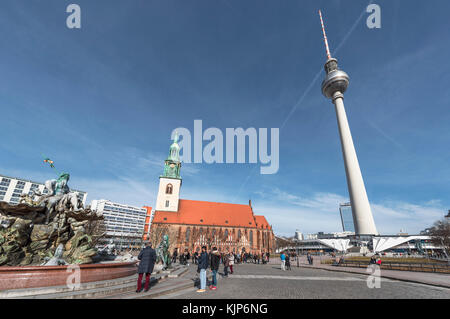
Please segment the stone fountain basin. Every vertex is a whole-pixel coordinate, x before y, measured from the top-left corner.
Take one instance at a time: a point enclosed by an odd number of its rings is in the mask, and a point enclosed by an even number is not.
[[[74,267],[79,267],[80,283],[99,281],[131,276],[137,273],[136,260],[129,262],[121,262],[94,264],[71,265],[57,266],[4,266],[0,267],[0,290],[44,287],[66,285],[73,282],[75,275]]]

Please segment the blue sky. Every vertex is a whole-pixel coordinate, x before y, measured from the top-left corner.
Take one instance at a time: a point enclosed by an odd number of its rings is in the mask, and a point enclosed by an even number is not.
[[[246,204],[251,197],[255,213],[265,214],[277,234],[290,235],[297,229],[305,233],[341,230],[337,204],[347,201],[348,194],[337,126],[333,105],[322,96],[320,91],[325,53],[317,10],[322,8],[331,50],[352,80],[345,96],[346,110],[377,228],[383,234],[397,233],[401,229],[414,234],[441,218],[450,206],[450,91],[447,86],[450,81],[450,30],[447,16],[449,1],[375,1],[382,9],[382,29],[368,29],[366,25],[368,1],[306,0],[266,1],[208,0],[196,1],[50,0],[42,1],[5,0],[0,3],[0,109],[1,113],[0,173],[42,181],[55,175],[42,161],[41,153],[53,159],[57,168],[71,173],[70,187],[88,191],[88,200],[104,198],[127,204],[154,206],[158,183],[170,142],[170,132],[177,127],[193,128],[194,119],[202,119],[204,128],[280,128],[280,169],[276,175],[259,175],[259,164],[185,164],[182,168],[183,183],[181,198]],[[66,7],[71,3],[79,4],[82,11],[82,28],[77,30],[66,28]]]

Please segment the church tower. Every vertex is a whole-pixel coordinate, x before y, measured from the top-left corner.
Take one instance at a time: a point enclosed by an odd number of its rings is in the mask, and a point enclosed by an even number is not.
[[[163,175],[160,176],[160,181],[156,205],[155,210],[159,211],[178,212],[179,197],[182,180],[180,174],[181,163],[179,157],[180,148],[178,144],[178,133],[175,133],[174,141],[170,147],[169,154],[165,162]]]

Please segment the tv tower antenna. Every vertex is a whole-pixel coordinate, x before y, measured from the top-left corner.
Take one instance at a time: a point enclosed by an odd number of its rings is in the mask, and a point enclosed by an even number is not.
[[[329,46],[327,38],[324,24],[322,16],[321,10],[319,10],[319,14],[321,23],[322,29],[324,40],[325,46],[326,48],[326,52],[328,60],[332,59],[331,58],[330,49],[329,51]]]
[[[347,182],[349,193],[356,235],[378,235],[369,202],[361,172],[354,145],[343,102],[344,97],[343,93],[347,90],[349,83],[349,76],[343,71],[338,69],[337,59],[331,57],[322,16],[322,13],[319,9],[319,13],[327,55],[327,60],[324,66],[326,72],[326,76],[321,86],[323,95],[331,100],[335,106],[336,113],[345,166]]]

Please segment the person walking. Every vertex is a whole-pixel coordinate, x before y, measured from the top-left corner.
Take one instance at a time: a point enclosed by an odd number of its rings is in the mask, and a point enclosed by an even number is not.
[[[139,253],[138,258],[139,261],[138,274],[137,290],[136,291],[137,293],[141,292],[142,288],[142,281],[143,275],[145,272],[145,283],[144,288],[146,293],[149,289],[150,279],[151,274],[153,271],[154,265],[156,261],[156,253],[152,246],[150,242],[146,242],[146,247]]]
[[[197,292],[205,292],[206,290],[206,271],[208,267],[209,264],[208,255],[206,251],[206,246],[202,246],[202,250],[200,255],[198,259],[198,271],[200,275],[200,289],[197,290]]]
[[[281,270],[285,271],[285,264],[286,256],[283,251],[280,256],[281,262]]]
[[[189,267],[189,259],[191,259],[191,255],[189,251],[190,250],[186,250],[185,255],[186,253],[186,260]]]
[[[212,290],[216,290],[217,288],[217,273],[219,268],[220,262],[220,254],[215,246],[213,248],[210,255],[210,266],[212,273],[212,283],[209,288]]]
[[[287,270],[291,270],[290,258],[291,258],[289,253],[286,254],[285,265],[286,263],[286,268]]]
[[[270,261],[270,255],[269,250],[266,254],[267,259],[267,263],[271,262]]]
[[[176,263],[178,255],[178,250],[179,249],[175,248],[172,256],[172,263]]]
[[[228,256],[230,271],[231,274],[233,274],[233,267],[235,259],[235,257],[233,253],[230,253]]]
[[[230,264],[230,260],[229,259],[230,253],[228,252],[225,254],[224,254],[222,259],[224,267],[224,277],[228,277],[228,269]]]

